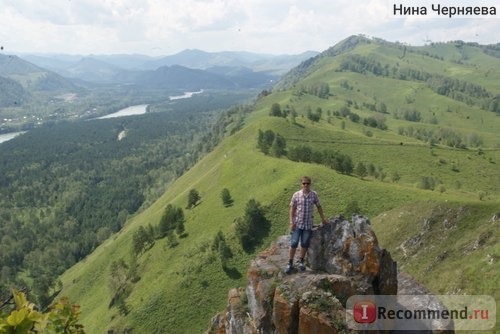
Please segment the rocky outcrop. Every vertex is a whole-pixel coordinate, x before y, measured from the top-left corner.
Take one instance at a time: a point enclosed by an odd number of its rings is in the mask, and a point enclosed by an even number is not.
[[[367,218],[354,215],[352,223],[339,216],[331,219],[323,226],[315,227],[306,262],[308,268],[303,272],[294,272],[288,275],[282,271],[288,260],[289,236],[282,236],[252,261],[247,273],[247,285],[245,289],[230,289],[228,306],[226,310],[213,318],[209,333],[231,334],[270,333],[330,333],[349,332],[345,319],[345,308],[347,299],[354,295],[381,294],[397,294],[397,268],[389,253],[378,245],[377,239]]]

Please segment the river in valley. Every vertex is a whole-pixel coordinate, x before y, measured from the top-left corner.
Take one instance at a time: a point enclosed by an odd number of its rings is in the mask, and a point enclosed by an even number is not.
[[[186,92],[182,95],[173,96],[169,96],[169,100],[172,101],[172,100],[185,99],[193,97],[193,95],[200,94],[204,92],[204,91],[202,88],[201,90],[193,92]]]
[[[120,117],[140,115],[145,114],[148,110],[148,104],[143,104],[139,105],[136,105],[125,108],[113,113],[97,118],[95,119],[106,119]],[[197,94],[200,94],[204,92],[203,88],[202,90],[194,92],[186,92],[182,95],[174,96],[169,96],[170,101],[182,99],[188,99],[192,97]],[[20,132],[14,132],[10,133],[0,134],[0,144],[7,141],[12,139],[26,131],[22,131]]]
[[[114,113],[110,114],[97,118],[98,119],[104,119],[120,117],[129,116],[140,115],[146,113],[148,105],[146,104],[142,104],[144,105],[137,105],[128,107],[120,110]]]
[[[19,132],[14,132],[2,134],[0,134],[0,144],[7,141],[12,139],[19,135],[24,133],[26,131],[23,131]]]

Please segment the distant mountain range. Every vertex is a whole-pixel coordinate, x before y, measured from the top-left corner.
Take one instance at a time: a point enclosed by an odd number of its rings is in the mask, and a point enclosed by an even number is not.
[[[280,75],[285,73],[293,67],[305,60],[318,54],[318,52],[310,51],[295,55],[275,55],[261,54],[246,52],[216,52],[212,53],[194,49],[188,49],[175,54],[146,62],[140,67],[144,69],[154,69],[163,66],[179,65],[191,68],[200,69],[206,69],[219,66],[230,67],[247,67],[257,72],[262,71]]]
[[[65,104],[65,97],[69,96],[78,97],[77,101],[82,102],[83,96],[92,99],[105,99],[109,105],[115,103],[117,109],[124,103],[122,99],[117,98],[116,89],[134,92],[138,96],[148,90],[154,97],[159,89],[163,93],[174,94],[203,89],[222,90],[270,89],[286,73],[291,69],[317,53],[312,51],[296,55],[285,55],[277,56],[244,52],[220,52],[212,53],[199,50],[186,50],[177,54],[156,58],[138,54],[102,55],[93,55],[37,54],[8,55],[0,53],[0,119],[7,119],[12,129],[14,125],[21,126],[26,118],[36,116],[43,118],[56,113],[59,118],[74,117],[87,107],[83,105]],[[114,90],[115,102],[105,98],[106,94],[102,95],[105,90]]]
[[[151,85],[156,84],[162,87],[190,88],[200,83],[209,83],[215,86],[206,88],[220,88],[239,87],[244,88],[266,86],[295,66],[318,53],[311,51],[296,55],[283,55],[277,56],[244,52],[218,52],[212,53],[199,50],[185,50],[176,54],[159,58],[140,55],[94,55],[86,56],[64,55],[32,55],[28,54],[21,56],[26,60],[40,67],[46,68],[64,77],[94,83],[124,83],[123,79],[129,84]],[[184,83],[184,87],[175,86],[180,82]],[[190,78],[195,81],[188,83],[185,78]],[[175,68],[165,69],[159,68],[175,66]],[[179,81],[181,75],[186,77]],[[168,74],[174,77],[164,77]],[[200,75],[200,78],[196,78],[196,74]]]

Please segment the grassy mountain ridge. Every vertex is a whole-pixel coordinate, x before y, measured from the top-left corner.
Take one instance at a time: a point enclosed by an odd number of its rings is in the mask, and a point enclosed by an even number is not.
[[[244,285],[247,264],[256,254],[244,251],[235,235],[234,221],[243,215],[247,201],[254,198],[263,205],[271,229],[256,250],[264,248],[279,235],[287,233],[288,205],[292,192],[297,189],[300,176],[306,174],[313,177],[313,189],[318,191],[327,216],[358,211],[372,218],[383,247],[396,255],[401,268],[420,279],[435,292],[444,293],[456,292],[498,294],[493,290],[498,274],[498,224],[490,221],[499,206],[498,164],[500,160],[500,138],[496,132],[500,124],[497,113],[485,109],[477,101],[471,105],[452,97],[439,94],[424,81],[375,74],[366,67],[364,72],[342,66],[343,62],[362,57],[394,67],[398,74],[409,68],[451,76],[483,87],[492,94],[499,94],[497,83],[500,76],[495,70],[479,75],[471,75],[470,68],[487,69],[476,63],[462,64],[411,52],[401,59],[402,49],[395,49],[379,41],[337,48],[343,52],[314,58],[294,83],[259,99],[240,131],[230,134],[208,155],[171,185],[160,199],[143,212],[130,218],[125,227],[61,277],[63,287],[61,294],[82,305],[82,320],[89,333],[104,333],[108,328],[121,332],[130,327],[137,333],[199,333],[205,330],[212,315],[226,306],[227,288]],[[109,286],[110,264],[122,258],[131,266],[130,250],[134,233],[141,227],[158,224],[168,203],[184,208],[186,236],[178,239],[178,245],[171,248],[167,239],[160,239],[137,259],[139,279],[134,282],[126,300],[127,310],[121,312],[115,307],[109,307],[112,296]],[[288,151],[305,145],[317,152],[328,150],[350,155],[354,164],[373,165],[377,173],[369,175],[344,175],[323,164],[293,161],[264,154],[257,147],[258,130],[270,130],[285,137]],[[217,253],[211,250],[212,241],[221,230],[233,254],[224,271]],[[492,261],[484,276],[475,275],[479,269],[471,250],[465,257],[459,250],[475,244],[481,261]],[[200,192],[201,202],[193,208],[185,210],[188,193],[192,188]],[[456,275],[455,268],[462,268],[468,273],[463,280],[444,282],[438,277]],[[327,83],[330,92],[326,98],[313,95],[315,83]],[[226,187],[234,200],[234,206],[224,207],[219,194]],[[288,111],[285,117],[269,117],[273,103]],[[399,246],[408,240],[418,240],[407,247],[422,256],[405,255]],[[495,58],[479,53],[475,56],[495,64]],[[449,133],[452,129],[456,142],[449,144],[445,140]],[[436,227],[446,225],[445,220],[451,223],[444,233]],[[433,181],[432,188],[422,185],[423,180]],[[317,122],[309,116],[319,114]],[[467,139],[474,133],[476,140]]]
[[[299,80],[313,72],[316,64],[320,62],[325,58],[329,58],[345,55],[356,49],[356,53],[361,53],[360,49],[364,48],[378,52],[379,56],[386,55],[390,62],[394,61],[396,56],[402,62],[407,61],[406,56],[413,54],[420,55],[420,59],[416,65],[422,68],[429,68],[434,72],[467,75],[473,75],[477,79],[490,79],[488,84],[495,85],[498,89],[498,81],[494,82],[499,70],[497,66],[498,58],[492,51],[498,49],[496,45],[482,46],[472,43],[466,43],[462,41],[449,42],[445,43],[431,43],[430,45],[414,47],[399,43],[390,42],[375,38],[371,39],[361,35],[349,37],[317,55],[306,60],[292,70],[280,80],[276,87],[278,89],[288,88],[292,86]],[[438,62],[427,62],[432,59],[448,62],[447,66],[432,66],[435,64],[443,64]],[[461,65],[455,67],[451,64]]]
[[[316,63],[325,57],[334,57],[351,50],[360,44],[371,43],[370,39],[362,36],[350,36],[326,50],[312,57],[305,60],[300,64],[288,72],[278,83],[275,88],[278,89],[285,89],[291,87],[299,80],[309,75],[313,70]]]

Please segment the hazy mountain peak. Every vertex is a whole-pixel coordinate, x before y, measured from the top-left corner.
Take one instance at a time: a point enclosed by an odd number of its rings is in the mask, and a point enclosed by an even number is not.
[[[18,74],[25,74],[33,72],[42,71],[46,71],[31,63],[26,61],[15,55],[6,55],[0,54],[0,75],[6,76]]]

